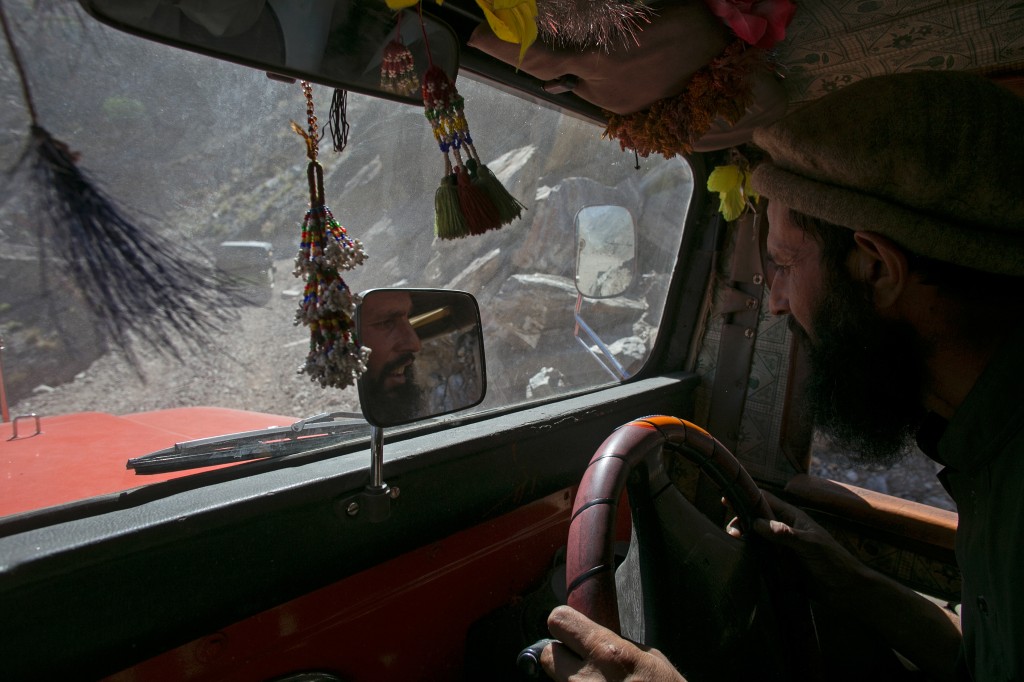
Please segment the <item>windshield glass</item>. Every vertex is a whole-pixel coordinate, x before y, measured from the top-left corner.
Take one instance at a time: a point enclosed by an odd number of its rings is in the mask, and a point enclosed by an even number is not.
[[[271,80],[266,74],[128,36],[66,11],[29,12],[29,3],[9,3],[37,122],[140,231],[165,239],[156,246],[123,237],[86,244],[87,235],[44,217],[39,206],[51,196],[32,168],[35,150],[22,82],[5,52],[0,78],[5,97],[2,167],[12,170],[0,211],[0,361],[7,408],[0,436],[0,498],[9,501],[2,514],[16,513],[159,481],[125,469],[126,460],[193,439],[288,425],[316,414],[359,411],[357,390],[325,388],[298,371],[309,349],[309,329],[294,322],[303,284],[293,274],[309,192],[305,143],[289,123],[306,126],[306,104],[300,84]],[[502,408],[620,381],[574,337],[574,216],[586,205],[609,205],[627,208],[637,227],[635,276],[623,295],[583,302],[579,313],[630,376],[642,367],[657,335],[691,193],[691,171],[683,159],[639,159],[602,137],[600,127],[505,94],[461,75],[457,82],[476,147],[484,163],[525,207],[522,218],[499,230],[448,242],[434,237],[434,197],[445,167],[422,108],[351,94],[347,98],[348,145],[341,154],[333,151],[329,132],[320,143],[326,205],[367,252],[367,262],[342,275],[354,292],[381,287],[437,287],[467,291],[479,301],[486,355],[487,396],[472,412]],[[211,328],[168,328],[158,308],[140,326],[160,333],[147,340],[132,332],[128,355],[99,327],[87,301],[96,291],[81,288],[63,254],[119,248],[158,250],[165,242],[216,265],[243,294],[230,305],[212,296]],[[334,90],[313,85],[314,106],[322,129],[326,129]],[[56,479],[67,479],[72,461],[89,471],[61,493],[52,492]],[[366,437],[345,418],[340,438]],[[19,419],[16,439],[10,421],[33,413],[40,419]]]

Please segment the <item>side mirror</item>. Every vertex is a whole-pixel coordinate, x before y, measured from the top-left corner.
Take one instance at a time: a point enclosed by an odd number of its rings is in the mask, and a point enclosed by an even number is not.
[[[611,205],[587,206],[576,213],[575,222],[576,244],[576,286],[579,293],[588,298],[610,298],[620,295],[627,290],[634,278],[636,265],[636,228],[631,214],[625,207]]]
[[[361,344],[371,350],[366,371],[357,384],[363,414],[370,424],[380,427],[394,426],[450,413],[477,405],[483,400],[486,390],[486,377],[482,331],[478,306],[473,296],[465,292],[421,289],[375,289],[363,294],[356,315],[357,334]]]
[[[451,27],[425,13],[422,30],[418,18],[409,17],[396,26],[396,15],[383,1],[347,0],[237,0],[233,2],[213,2],[202,0],[79,0],[88,13],[107,25],[141,37],[280,75],[392,100],[421,105],[420,82],[429,64],[437,65],[454,81],[458,70],[459,43]],[[413,63],[411,76],[395,76],[394,55],[389,45],[397,36],[410,51]]]

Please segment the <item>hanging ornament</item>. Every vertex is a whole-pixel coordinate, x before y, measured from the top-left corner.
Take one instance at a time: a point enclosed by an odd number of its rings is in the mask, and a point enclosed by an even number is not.
[[[396,37],[385,46],[383,53],[381,71],[381,86],[385,91],[407,97],[415,97],[419,86],[413,55],[407,46],[402,42],[400,32],[396,29]],[[401,13],[398,18],[400,23]]]
[[[334,151],[340,153],[347,147],[350,128],[347,111],[347,91],[335,88],[329,112],[329,127],[331,132]]]
[[[294,323],[308,326],[310,330],[310,348],[305,364],[299,370],[308,374],[323,387],[343,388],[352,385],[365,370],[369,351],[360,345],[355,335],[354,314],[358,297],[352,293],[340,275],[340,270],[350,270],[364,262],[366,255],[359,240],[350,238],[325,204],[322,166],[318,161],[318,125],[314,112],[311,85],[303,80],[301,84],[306,98],[308,132],[292,121],[292,128],[305,139],[309,161],[307,172],[310,194],[310,207],[303,222],[300,249],[296,258],[295,276],[306,278],[303,296]]]
[[[422,89],[426,117],[430,123],[435,138],[444,157],[445,174],[435,195],[435,235],[442,239],[453,239],[483,233],[510,223],[520,217],[524,206],[507,191],[493,173],[482,163],[474,145],[464,113],[464,101],[451,80],[441,68],[431,65],[424,75]]]
[[[79,155],[54,136],[41,124],[26,69],[4,6],[0,0],[0,28],[6,40],[30,121],[29,147],[22,159],[27,160],[43,198],[38,214],[42,289],[68,286],[59,279],[66,276],[82,304],[90,311],[102,340],[119,349],[136,371],[143,374],[134,344],[141,342],[153,351],[180,359],[182,348],[197,350],[208,346],[239,299],[206,256],[182,247],[179,243],[135,221],[114,199],[106,194],[79,165]],[[47,257],[55,254],[62,264],[55,268]],[[53,297],[64,295],[55,290]],[[55,307],[51,314],[60,315]]]
[[[728,45],[723,53],[695,73],[683,89],[676,95],[659,100],[646,109],[622,115],[609,112],[605,136],[619,140],[621,149],[632,149],[646,159],[653,151],[662,154],[665,158],[692,153],[696,142],[709,130],[716,119],[720,119],[733,126],[742,118],[753,101],[753,74],[768,68],[769,64],[762,50],[751,49],[738,38]]]

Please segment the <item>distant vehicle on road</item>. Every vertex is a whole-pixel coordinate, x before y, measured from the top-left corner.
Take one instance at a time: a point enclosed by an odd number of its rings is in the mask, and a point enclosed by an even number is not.
[[[264,241],[226,241],[219,244],[215,253],[216,266],[227,275],[231,284],[237,286],[242,299],[254,305],[266,305],[270,300],[273,292],[275,273],[272,244]]]

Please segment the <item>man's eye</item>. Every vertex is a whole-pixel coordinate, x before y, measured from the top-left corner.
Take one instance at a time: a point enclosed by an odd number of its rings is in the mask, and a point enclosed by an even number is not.
[[[775,278],[778,273],[785,271],[785,267],[779,265],[773,261],[767,260],[765,263],[765,270],[766,282],[769,290],[772,286]]]

